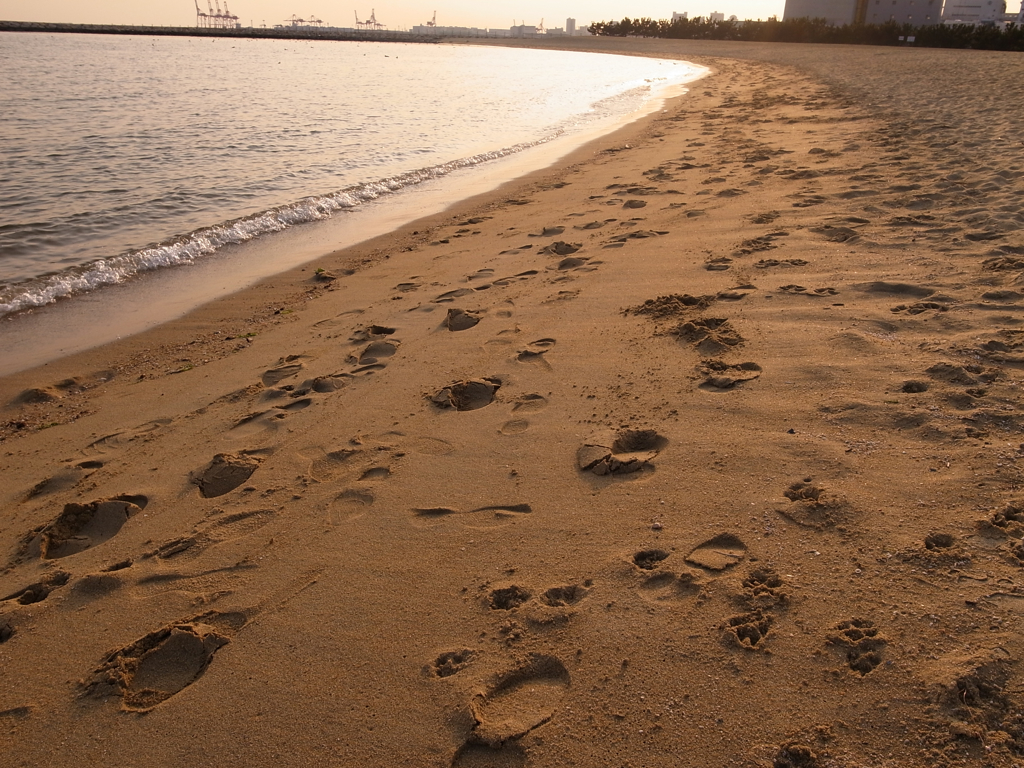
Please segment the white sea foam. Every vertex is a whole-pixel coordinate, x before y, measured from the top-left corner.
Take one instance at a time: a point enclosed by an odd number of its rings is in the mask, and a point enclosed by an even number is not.
[[[373,43],[294,46],[288,41],[251,41],[240,45],[194,47],[188,40],[4,34],[9,74],[0,121],[0,143],[5,147],[5,173],[0,179],[0,316],[33,309],[150,271],[197,263],[227,247],[337,214],[462,169],[510,155],[635,111],[650,98],[652,85],[690,78],[695,70],[684,63],[580,53]]]
[[[422,183],[443,177],[455,171],[511,155],[548,142],[562,134],[559,130],[543,138],[347,188],[331,194],[303,199],[291,204],[211,227],[203,228],[174,240],[27,281],[0,289],[0,316],[43,306],[67,297],[124,281],[146,271],[189,264],[226,246],[240,243],[293,226],[325,219],[340,211],[350,210],[362,204]]]

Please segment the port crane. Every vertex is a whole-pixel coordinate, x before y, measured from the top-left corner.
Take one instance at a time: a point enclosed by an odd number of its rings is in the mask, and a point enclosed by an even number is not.
[[[355,12],[356,23],[357,27],[369,30],[369,29],[380,30],[386,26],[378,22],[375,17],[375,10],[371,10],[371,17],[366,21],[359,21],[358,12]]]
[[[289,18],[284,20],[284,24],[291,27],[323,27],[326,23],[314,15],[307,19],[300,18],[294,14]]]
[[[430,21],[426,22],[425,26],[430,27],[436,27],[436,16],[437,14],[436,9],[433,14],[433,18]]]
[[[216,7],[216,12],[214,9],[214,4],[211,0],[207,0],[208,12],[203,12],[200,7],[197,0],[195,0],[195,5],[197,13],[197,27],[223,29],[234,28],[238,26],[239,17],[231,13],[226,0],[225,0],[223,12],[221,9],[219,0],[214,0]]]

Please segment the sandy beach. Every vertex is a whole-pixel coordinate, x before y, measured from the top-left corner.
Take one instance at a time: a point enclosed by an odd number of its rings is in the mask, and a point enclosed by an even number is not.
[[[1021,55],[984,52],[596,39],[560,41],[562,47],[688,59],[713,71],[656,114],[582,148],[561,162],[397,231],[315,261],[143,334],[0,379],[0,764],[14,766],[745,766],[765,768],[1024,764],[1022,425],[1024,223]]]

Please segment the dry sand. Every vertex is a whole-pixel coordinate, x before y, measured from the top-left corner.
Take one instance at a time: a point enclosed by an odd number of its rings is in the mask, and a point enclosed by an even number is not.
[[[619,41],[588,45],[693,59],[715,72],[658,114],[486,197],[273,280],[141,336],[0,380],[3,426],[0,615],[0,763],[6,766],[834,766],[1017,765],[1024,750],[1022,415],[1024,271],[1019,54]]]

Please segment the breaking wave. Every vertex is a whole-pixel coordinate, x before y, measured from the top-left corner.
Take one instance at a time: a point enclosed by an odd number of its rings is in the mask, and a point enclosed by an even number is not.
[[[156,245],[97,260],[62,271],[0,288],[0,316],[44,306],[61,299],[125,281],[143,272],[190,264],[227,246],[241,243],[297,225],[325,219],[337,213],[351,210],[362,204],[447,175],[455,171],[512,155],[552,141],[564,133],[561,128],[543,138],[374,181],[353,186],[328,194],[304,198],[296,202],[191,232]]]

